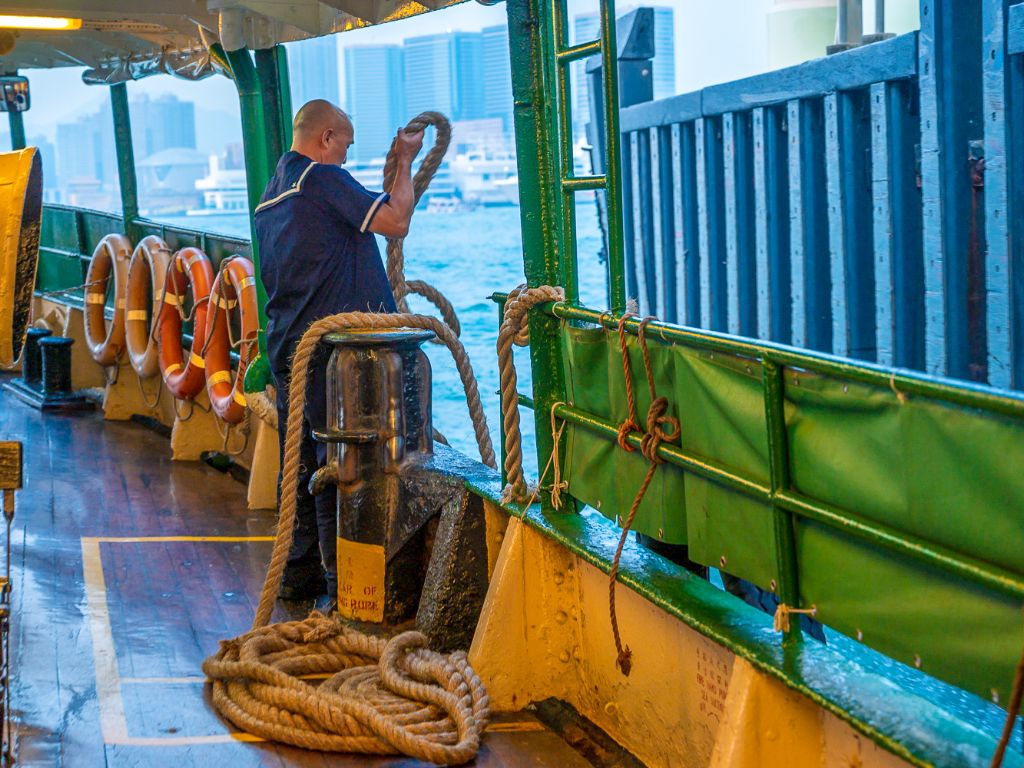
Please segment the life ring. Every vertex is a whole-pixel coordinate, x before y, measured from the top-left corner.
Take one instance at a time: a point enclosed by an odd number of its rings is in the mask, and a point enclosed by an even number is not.
[[[243,420],[247,404],[243,386],[246,369],[254,354],[259,327],[256,281],[253,263],[244,257],[235,257],[224,263],[211,290],[211,308],[207,315],[205,364],[207,386],[211,404],[217,415],[227,423],[236,424]],[[241,332],[240,359],[237,372],[233,375],[231,369],[230,310],[237,305],[240,315]]]
[[[210,262],[201,250],[189,247],[178,251],[173,258],[173,266],[168,273],[164,298],[157,321],[159,344],[159,365],[164,382],[170,392],[178,399],[191,399],[202,390],[205,379],[204,361],[199,352],[204,347],[207,318],[207,306],[214,275]],[[187,362],[184,357],[181,334],[183,321],[181,311],[188,286],[191,285],[194,305],[194,326],[192,347]]]
[[[103,366],[116,365],[125,347],[124,293],[132,247],[128,238],[120,234],[109,234],[102,239],[96,247],[91,258],[86,279],[84,318],[86,341],[93,359]],[[105,317],[107,289],[113,274],[115,303],[112,322],[108,325]]]
[[[125,299],[125,341],[132,367],[141,378],[149,378],[158,375],[161,370],[158,357],[158,345],[154,338],[153,329],[160,312],[165,279],[172,254],[163,239],[154,234],[143,239],[136,248],[129,263]]]
[[[42,203],[42,172],[39,154],[35,147],[0,155],[0,238],[0,314],[0,367],[9,368],[20,356],[29,324],[37,271]]]

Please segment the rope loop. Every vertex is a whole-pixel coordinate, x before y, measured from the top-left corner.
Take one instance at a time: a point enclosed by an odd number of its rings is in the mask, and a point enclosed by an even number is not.
[[[508,300],[505,305],[503,321],[499,329],[497,344],[503,424],[505,434],[506,452],[504,467],[509,486],[506,494],[510,500],[523,501],[529,493],[522,470],[522,450],[518,402],[517,379],[512,348],[526,327],[529,310],[538,304],[565,300],[563,288],[545,285],[532,288],[520,286],[510,292]]]

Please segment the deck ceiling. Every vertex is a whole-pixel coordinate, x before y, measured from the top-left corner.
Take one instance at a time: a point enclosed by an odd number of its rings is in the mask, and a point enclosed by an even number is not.
[[[136,61],[205,51],[208,43],[218,40],[219,10],[237,7],[245,13],[245,37],[250,47],[268,47],[274,43],[306,39],[393,20],[461,3],[466,0],[131,0],[0,0],[0,14],[82,18],[82,29],[73,31],[8,30],[14,33],[14,48],[0,57],[0,73],[22,69],[79,66],[106,68],[129,59]],[[11,46],[7,29],[0,32],[0,51]]]

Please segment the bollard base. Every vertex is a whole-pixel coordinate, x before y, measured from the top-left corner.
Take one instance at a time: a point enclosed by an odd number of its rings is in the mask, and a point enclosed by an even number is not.
[[[19,377],[4,384],[4,389],[10,392],[23,402],[39,410],[46,412],[74,412],[91,410],[95,409],[95,404],[83,395],[73,392],[53,394],[44,392],[40,387],[33,386]]]

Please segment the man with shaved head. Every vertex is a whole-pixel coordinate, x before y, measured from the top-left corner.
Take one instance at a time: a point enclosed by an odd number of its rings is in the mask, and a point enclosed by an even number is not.
[[[354,140],[354,127],[348,116],[331,102],[317,99],[306,103],[294,117],[292,149],[283,155],[255,213],[262,279],[267,293],[267,343],[269,359],[276,381],[279,431],[282,455],[286,427],[290,358],[299,339],[312,322],[329,315],[350,311],[395,312],[396,307],[374,234],[401,238],[407,234],[414,204],[410,165],[422,146],[423,133],[398,132],[391,147],[398,157],[398,171],[392,188],[386,192],[369,192],[341,167]],[[293,542],[279,596],[290,600],[326,595],[336,598],[336,505],[333,485],[314,499],[306,489],[310,474],[326,461],[326,445],[310,440],[311,430],[326,427],[326,351],[321,346],[311,364],[300,461],[299,494]]]

